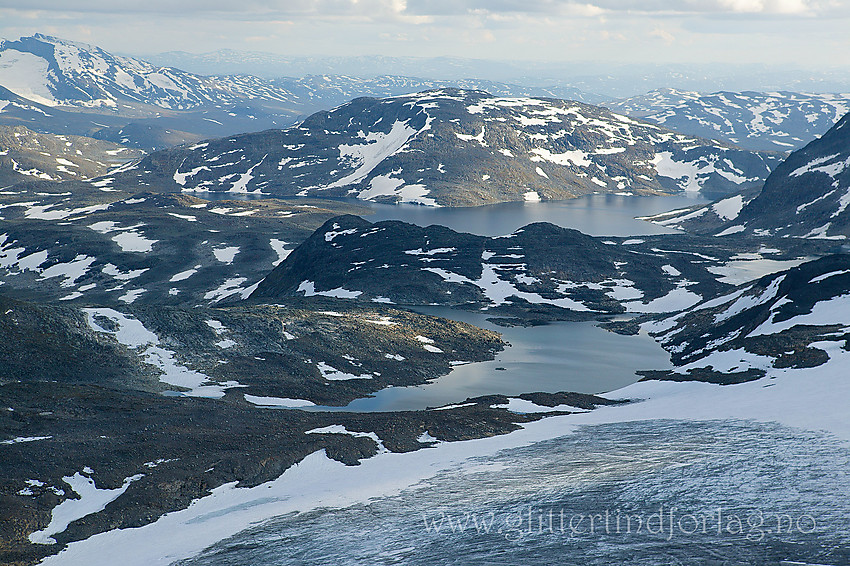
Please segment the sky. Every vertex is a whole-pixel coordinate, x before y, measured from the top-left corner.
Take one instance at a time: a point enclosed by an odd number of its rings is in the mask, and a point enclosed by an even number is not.
[[[0,37],[12,39],[38,32],[97,45],[113,52],[142,55],[171,51],[207,52],[225,48],[243,51],[263,51],[289,56],[383,55],[564,62],[637,63],[751,63],[821,69],[850,66],[850,0],[593,0],[584,3],[565,0],[253,0],[144,0],[0,0]]]

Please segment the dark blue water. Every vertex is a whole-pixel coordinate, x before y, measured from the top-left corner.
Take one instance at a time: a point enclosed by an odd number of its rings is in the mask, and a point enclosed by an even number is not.
[[[377,499],[342,509],[323,509],[276,519],[214,545],[198,557],[179,563],[185,566],[220,565],[449,565],[579,565],[583,566],[634,565],[776,565],[785,560],[819,564],[850,565],[850,447],[829,436],[768,424],[727,421],[703,422],[645,421],[584,427],[567,436],[504,452],[481,462],[473,461],[445,472],[397,496]]]

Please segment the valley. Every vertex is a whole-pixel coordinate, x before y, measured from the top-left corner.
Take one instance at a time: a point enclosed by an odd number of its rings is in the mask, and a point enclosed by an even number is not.
[[[446,545],[424,541],[406,513],[489,511],[481,498],[491,497],[501,511],[540,504],[533,486],[546,485],[547,505],[652,505],[679,495],[697,506],[724,501],[743,513],[773,502],[789,514],[797,488],[846,489],[839,463],[846,459],[850,298],[848,105],[845,95],[659,91],[617,102],[583,94],[480,80],[446,81],[407,78],[200,76],[41,34],[0,45],[0,344],[0,563],[11,564],[187,563],[277,563],[281,540],[297,539],[304,560],[363,525],[385,524],[380,560],[426,564],[446,558]],[[847,529],[834,529],[730,549],[722,537],[706,537],[693,546],[613,539],[599,544],[633,548],[648,565],[659,553],[771,564],[794,557],[838,564],[847,557]],[[724,493],[725,478],[743,470],[748,482],[795,460],[801,476],[784,476],[774,499],[760,492]],[[463,539],[464,554],[479,560],[524,554],[513,545],[482,552],[479,540]],[[846,510],[813,494],[805,503],[834,522]],[[531,536],[533,552],[547,560],[561,551],[545,539]],[[389,511],[412,497],[429,502],[393,518]],[[589,542],[580,551],[602,565],[608,552]],[[377,559],[367,544],[340,563]],[[359,512],[366,506],[382,516],[376,524]],[[715,469],[705,459],[710,451],[723,455]],[[452,493],[452,474],[477,476],[461,481]],[[804,451],[808,443],[821,443],[821,456]],[[703,548],[720,543],[716,556]]]

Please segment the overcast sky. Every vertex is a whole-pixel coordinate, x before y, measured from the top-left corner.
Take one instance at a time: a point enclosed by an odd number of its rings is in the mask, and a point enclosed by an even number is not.
[[[0,35],[7,40],[39,32],[94,44],[115,52],[143,55],[175,50],[199,53],[225,48],[270,52],[286,55],[340,55],[449,56],[506,60],[690,63],[766,63],[818,69],[850,65],[850,0],[592,0],[586,3],[563,0],[189,0],[148,0],[132,2],[113,0],[0,0]]]

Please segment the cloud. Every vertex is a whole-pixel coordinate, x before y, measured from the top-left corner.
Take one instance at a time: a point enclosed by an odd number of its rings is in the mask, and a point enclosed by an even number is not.
[[[811,12],[814,8],[807,3],[806,0],[720,0],[720,6],[734,13],[767,13],[790,14],[798,14]]]
[[[625,12],[649,14],[794,14],[809,13],[814,14],[822,11],[827,8],[824,3],[818,0],[663,0],[592,0],[595,5],[610,12]]]
[[[28,11],[39,10],[55,12],[106,14],[158,14],[191,16],[218,13],[266,14],[272,13],[311,16],[353,16],[374,15],[379,17],[389,15],[403,15],[406,10],[406,0],[242,0],[236,3],[229,0],[182,0],[178,2],[171,0],[147,0],[143,2],[116,2],[109,0],[78,0],[71,2],[64,0],[27,0],[26,7]],[[22,11],[20,0],[0,0],[0,9]]]
[[[848,15],[850,8],[845,0],[542,0],[243,0],[237,3],[230,0],[147,0],[143,2],[116,2],[112,0],[27,0],[25,9],[19,0],[0,0],[0,10],[5,9],[21,13],[25,11],[106,15],[111,14],[157,14],[192,17],[217,14],[232,15],[244,20],[265,17],[327,19],[395,20],[413,23],[430,23],[433,17],[465,15],[480,17],[502,14],[521,14],[533,17],[575,18],[614,15],[726,14],[735,15]]]
[[[669,32],[659,27],[655,27],[649,34],[650,37],[655,37],[661,39],[665,44],[670,45],[675,42],[675,37]]]
[[[443,15],[474,14],[478,15],[510,13],[553,16],[597,16],[605,11],[592,2],[584,2],[569,0],[406,0],[406,11],[415,14]]]
[[[601,13],[673,14],[811,14],[834,13],[842,8],[842,0],[589,0],[585,2],[573,0],[407,0],[406,11],[419,14],[441,15],[479,13],[504,13],[508,12],[532,14],[587,16],[595,16]]]

